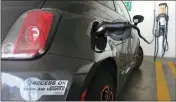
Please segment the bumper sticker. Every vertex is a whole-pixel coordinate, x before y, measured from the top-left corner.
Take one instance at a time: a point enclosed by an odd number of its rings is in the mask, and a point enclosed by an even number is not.
[[[36,78],[32,77],[34,78],[29,78],[25,80],[22,84],[20,88],[20,93],[22,98],[27,101],[35,101],[39,99],[42,95],[64,95],[65,91],[67,86],[68,80],[41,80],[37,78]]]

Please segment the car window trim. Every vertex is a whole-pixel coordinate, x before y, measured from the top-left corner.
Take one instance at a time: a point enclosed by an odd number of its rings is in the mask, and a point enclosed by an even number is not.
[[[102,5],[107,8],[108,8],[113,11],[115,12],[116,8],[115,8],[114,4],[114,0],[110,0],[113,1],[113,4],[114,10],[111,8],[104,5],[100,3],[95,0],[95,2],[96,2]]]
[[[127,19],[128,18],[124,17],[124,15],[123,15],[117,11],[117,7],[115,12],[122,16],[123,17]],[[115,5],[115,7],[116,7],[116,6]]]
[[[94,0],[94,2],[96,2],[101,5],[109,9],[120,16],[126,19],[127,19],[127,21],[129,20],[125,17],[123,17],[125,16],[115,11],[108,7],[107,7],[104,5]],[[113,0],[114,4],[116,3],[114,1],[116,0]],[[116,9],[116,6],[115,7]],[[131,20],[131,19],[130,18],[130,20]]]
[[[113,2],[113,4],[116,12],[116,10],[115,1],[113,0],[112,0]]]

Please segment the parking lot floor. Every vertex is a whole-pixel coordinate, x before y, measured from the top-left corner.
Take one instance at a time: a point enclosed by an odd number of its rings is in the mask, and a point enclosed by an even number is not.
[[[175,60],[172,58],[160,58],[155,61],[154,62],[153,57],[149,56],[145,56],[142,64],[140,68],[140,70],[136,71],[132,74],[131,75],[126,84],[123,90],[118,98],[118,100],[125,101],[176,101],[176,67],[172,62]]]

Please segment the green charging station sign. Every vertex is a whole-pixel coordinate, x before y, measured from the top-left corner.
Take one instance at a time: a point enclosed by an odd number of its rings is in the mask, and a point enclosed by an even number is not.
[[[124,1],[124,3],[128,11],[131,11],[132,5],[132,1]]]

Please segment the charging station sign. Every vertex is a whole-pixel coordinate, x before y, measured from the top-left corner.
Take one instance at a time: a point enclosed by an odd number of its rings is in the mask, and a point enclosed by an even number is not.
[[[124,3],[128,11],[131,11],[132,7],[132,1],[124,1]]]

